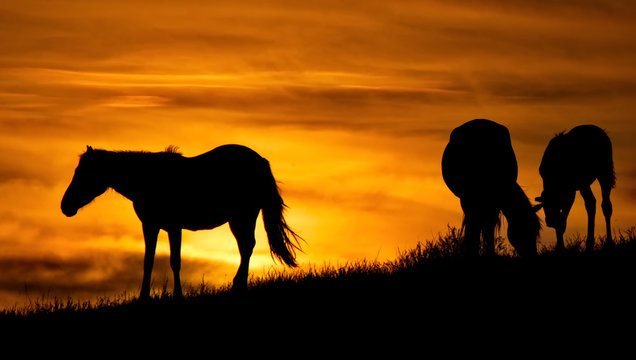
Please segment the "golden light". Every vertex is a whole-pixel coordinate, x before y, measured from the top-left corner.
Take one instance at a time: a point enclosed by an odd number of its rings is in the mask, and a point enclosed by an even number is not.
[[[304,254],[299,255],[300,264],[339,263],[361,259],[392,259],[398,252],[461,223],[462,215],[458,202],[441,180],[440,159],[452,128],[474,118],[490,118],[509,127],[520,167],[519,181],[531,199],[542,191],[538,168],[544,148],[554,134],[582,123],[594,123],[607,129],[613,140],[618,184],[613,196],[615,229],[624,229],[633,225],[636,188],[634,106],[636,90],[634,5],[625,2],[525,3],[494,0],[471,5],[458,2],[369,1],[352,4],[328,1],[290,3],[273,1],[219,2],[182,1],[171,3],[109,1],[49,3],[37,1],[3,2],[0,6],[0,200],[0,274],[4,303],[25,300],[25,283],[31,295],[63,288],[90,296],[139,291],[143,253],[142,229],[129,201],[110,191],[69,220],[60,212],[60,200],[86,145],[112,150],[161,151],[172,144],[187,156],[194,156],[226,143],[246,144],[268,159],[281,186],[290,225],[307,240]],[[183,232],[183,280],[197,284],[202,278],[215,285],[232,280],[239,259],[235,241],[226,225],[210,231]],[[269,254],[261,220],[252,265],[255,275],[276,265]],[[165,257],[169,250],[164,233],[159,240],[156,285],[171,277]],[[580,198],[575,204],[567,233],[585,232],[585,213]],[[548,228],[542,232],[542,241],[550,245],[554,232]]]

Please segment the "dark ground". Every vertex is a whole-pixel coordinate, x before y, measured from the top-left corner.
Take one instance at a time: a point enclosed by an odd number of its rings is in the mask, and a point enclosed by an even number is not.
[[[73,342],[81,339],[118,345],[129,342],[138,345],[147,340],[153,349],[195,348],[204,344],[220,349],[251,352],[268,352],[290,347],[307,355],[348,350],[356,354],[376,354],[374,348],[393,354],[411,349],[419,354],[432,350],[452,353],[469,349],[491,352],[520,351],[526,355],[544,356],[559,349],[571,357],[575,352],[607,344],[604,354],[634,342],[636,243],[633,239],[611,249],[603,249],[590,254],[574,251],[558,255],[548,251],[532,259],[505,256],[470,258],[459,256],[428,256],[427,260],[416,257],[390,267],[369,267],[293,279],[271,280],[254,284],[244,295],[224,292],[187,295],[182,302],[166,297],[158,297],[147,303],[132,301],[118,305],[82,310],[65,309],[25,314],[3,314],[0,320],[2,330],[20,338],[57,337]]]

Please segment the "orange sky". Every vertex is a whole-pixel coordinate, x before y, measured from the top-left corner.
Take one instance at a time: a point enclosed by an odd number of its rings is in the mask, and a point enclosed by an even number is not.
[[[139,292],[143,246],[141,227],[128,200],[111,191],[68,220],[58,206],[85,145],[107,149],[160,151],[173,144],[190,157],[225,143],[243,143],[269,159],[289,207],[288,221],[309,242],[299,260],[302,265],[340,264],[361,259],[392,259],[397,253],[461,223],[460,204],[441,181],[440,158],[451,129],[470,119],[487,117],[509,127],[520,167],[519,181],[532,199],[542,191],[538,168],[542,153],[553,134],[583,123],[594,123],[606,129],[613,140],[618,183],[613,195],[615,214],[612,222],[616,231],[636,225],[635,102],[636,82],[636,5],[628,1],[453,1],[312,1],[178,1],[36,1],[0,2],[0,296],[4,305],[48,295],[77,297]],[[226,225],[213,231],[183,232],[183,281],[219,284],[232,280],[238,261],[237,247]],[[274,267],[260,221],[252,269],[255,274]],[[154,282],[159,287],[171,277],[167,262],[167,236],[160,234]],[[585,232],[585,213],[579,196],[569,222],[568,233]],[[543,230],[542,241],[549,246],[554,237],[552,228]],[[596,228],[602,229],[600,211]]]

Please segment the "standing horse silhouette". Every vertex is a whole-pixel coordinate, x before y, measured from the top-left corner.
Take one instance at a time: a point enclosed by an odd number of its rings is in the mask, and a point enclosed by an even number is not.
[[[575,199],[576,191],[579,191],[584,200],[588,218],[588,229],[586,243],[586,251],[592,251],[595,243],[594,232],[596,205],[596,199],[590,187],[595,180],[599,182],[602,194],[602,210],[605,218],[608,244],[612,244],[611,226],[612,204],[610,200],[610,193],[615,186],[616,180],[613,162],[611,141],[605,132],[595,125],[583,125],[572,128],[568,133],[561,133],[555,136],[549,143],[543,156],[539,171],[543,181],[543,190],[541,196],[536,198],[541,204],[544,209],[546,225],[555,229],[557,238],[556,250],[563,250],[564,246],[563,236],[567,223],[567,218]]]
[[[501,213],[508,222],[508,239],[520,256],[536,255],[536,243],[541,227],[540,222],[527,196],[517,182],[518,168],[515,154],[512,147],[508,129],[504,126],[486,119],[475,119],[464,124],[453,130],[442,157],[442,172],[444,180],[451,191],[459,198],[464,214],[463,226],[466,249],[469,255],[478,255],[480,246],[480,234],[483,238],[486,255],[495,254],[494,242],[495,230],[499,226]]]
[[[114,152],[89,148],[81,157],[72,180],[61,202],[62,212],[68,217],[74,216],[77,211],[110,188],[132,201],[136,213],[142,224],[145,246],[144,269],[140,297],[145,299],[150,297],[150,284],[158,233],[162,229],[168,233],[170,246],[170,263],[174,276],[174,294],[176,298],[182,297],[180,277],[182,229],[194,230],[211,229],[228,222],[237,241],[240,254],[240,264],[233,281],[233,290],[243,290],[247,288],[249,261],[255,245],[255,224],[261,209],[264,224],[272,255],[290,267],[296,267],[295,251],[300,250],[299,237],[287,224],[283,215],[285,205],[280,195],[268,161],[249,148],[238,145],[224,145],[195,157],[185,157],[171,149],[158,153],[136,152]]]

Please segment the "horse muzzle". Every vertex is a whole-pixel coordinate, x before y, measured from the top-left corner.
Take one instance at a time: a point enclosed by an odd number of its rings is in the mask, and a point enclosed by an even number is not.
[[[66,217],[71,217],[77,214],[78,210],[79,209],[73,208],[71,208],[67,206],[62,205],[61,208],[62,211],[64,215],[68,216]]]

